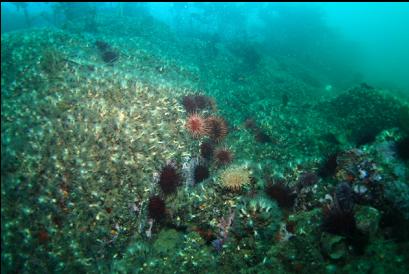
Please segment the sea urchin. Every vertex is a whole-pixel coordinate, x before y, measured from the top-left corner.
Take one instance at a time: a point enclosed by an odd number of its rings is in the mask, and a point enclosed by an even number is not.
[[[183,97],[182,102],[183,105],[185,109],[188,113],[191,113],[202,110],[208,107],[213,107],[214,103],[212,99],[204,95],[196,94],[191,94]]]
[[[228,133],[228,129],[226,121],[223,118],[214,116],[211,116],[206,119],[206,131],[208,136],[214,141],[218,142],[225,138]]]
[[[280,181],[275,183],[274,183],[267,186],[265,190],[266,194],[271,198],[275,200],[276,200],[280,207],[288,209],[290,209],[294,206],[296,195],[293,190],[289,187],[285,185],[284,181]]]
[[[148,214],[149,218],[155,219],[157,221],[163,219],[165,216],[165,211],[166,213],[165,207],[165,203],[162,198],[161,198],[158,196],[151,196],[148,203]]]
[[[200,153],[201,157],[207,160],[211,160],[213,156],[214,151],[214,147],[213,143],[209,141],[204,141],[200,146]]]
[[[199,183],[203,181],[209,177],[209,169],[206,164],[201,164],[199,163],[194,169],[194,180],[195,184]]]
[[[159,184],[162,190],[165,194],[169,194],[174,192],[175,191],[177,186],[180,184],[181,178],[177,171],[175,166],[171,164],[167,164],[162,168],[159,179]]]
[[[233,155],[230,150],[229,150],[225,148],[221,148],[216,151],[215,154],[216,161],[218,165],[226,165],[230,163],[233,159]]]
[[[188,131],[194,138],[198,138],[202,136],[206,135],[207,131],[206,123],[205,121],[200,115],[196,114],[191,114],[188,118],[186,122],[186,127]]]

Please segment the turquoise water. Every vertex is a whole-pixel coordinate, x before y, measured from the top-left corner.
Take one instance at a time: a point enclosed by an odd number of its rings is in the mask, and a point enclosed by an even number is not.
[[[142,4],[116,3],[86,4],[54,3],[22,4],[2,3],[1,74],[1,209],[2,273],[357,273],[406,273],[409,265],[409,194],[408,147],[409,139],[408,34],[409,5],[405,4],[358,4],[180,3]]]

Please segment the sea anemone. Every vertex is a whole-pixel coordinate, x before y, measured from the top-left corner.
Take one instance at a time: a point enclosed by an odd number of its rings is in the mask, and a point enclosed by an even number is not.
[[[261,194],[262,195],[257,195],[249,199],[243,199],[241,203],[238,206],[239,212],[238,210],[240,222],[245,225],[245,230],[241,231],[237,231],[241,237],[246,237],[246,233],[250,233],[256,236],[258,239],[269,240],[273,238],[279,227],[279,224],[282,219],[281,212],[276,202]]]
[[[214,147],[213,143],[209,141],[204,141],[200,146],[200,153],[201,157],[207,160],[211,160],[213,156],[214,151]]]
[[[162,190],[165,194],[169,194],[175,192],[176,188],[180,184],[181,178],[174,165],[172,164],[167,164],[162,168],[159,179],[159,184]]]
[[[205,135],[207,132],[207,125],[206,120],[199,115],[197,114],[191,114],[188,118],[186,122],[186,127],[188,131],[194,138],[198,138]]]
[[[230,150],[229,150],[225,148],[221,148],[216,151],[215,154],[216,161],[218,165],[225,165],[229,164],[232,160],[233,159],[233,155]]]
[[[149,218],[155,219],[157,221],[163,219],[165,216],[166,209],[165,208],[165,203],[163,199],[158,196],[151,196],[148,203],[148,214]]]
[[[223,171],[220,176],[220,179],[223,186],[224,187],[233,191],[237,191],[241,189],[244,185],[246,185],[250,183],[250,172],[247,168],[241,167],[233,167]]]
[[[199,164],[195,166],[194,171],[194,182],[195,184],[199,183],[203,181],[209,177],[209,169],[207,165],[199,163]]]
[[[288,209],[290,209],[294,206],[296,195],[293,189],[285,185],[286,184],[282,181],[277,181],[279,182],[271,183],[266,187],[265,191],[268,196],[273,199],[276,200],[280,207]]]
[[[206,119],[205,124],[206,122],[206,130],[207,134],[213,141],[218,142],[225,138],[228,132],[228,129],[226,121],[223,118],[214,116],[211,116]]]

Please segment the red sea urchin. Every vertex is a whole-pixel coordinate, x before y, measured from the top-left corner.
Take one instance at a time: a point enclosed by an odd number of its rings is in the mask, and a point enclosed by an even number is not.
[[[188,118],[186,122],[186,127],[188,131],[194,138],[198,138],[207,134],[206,120],[201,117],[200,115],[196,114],[191,114]]]
[[[180,184],[181,178],[174,165],[170,164],[168,164],[162,168],[159,179],[159,184],[162,190],[165,194],[169,194],[175,192],[176,188]]]
[[[223,149],[218,149],[215,153],[215,155],[216,161],[218,165],[226,165],[233,161],[233,155],[230,150],[229,150],[225,148],[221,148]]]
[[[214,116],[211,116],[206,119],[206,128],[207,134],[213,141],[218,142],[225,138],[228,133],[228,129],[226,121],[223,118]]]
[[[148,217],[153,219],[157,221],[162,219],[164,218],[166,214],[165,203],[163,199],[158,196],[151,196],[148,203]]]

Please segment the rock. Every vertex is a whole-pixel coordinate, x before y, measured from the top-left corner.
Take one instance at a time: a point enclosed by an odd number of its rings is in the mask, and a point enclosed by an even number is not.
[[[357,206],[355,216],[356,220],[357,228],[362,231],[362,232],[371,236],[375,235],[379,227],[379,223],[381,218],[381,216],[380,212],[376,209],[372,207],[368,206]]]
[[[323,232],[321,236],[321,244],[322,250],[324,254],[332,259],[337,260],[344,258],[347,254],[347,246],[345,242],[345,237],[331,234]]]
[[[337,266],[333,264],[330,264],[326,266],[325,269],[326,273],[330,274],[337,273]]]

